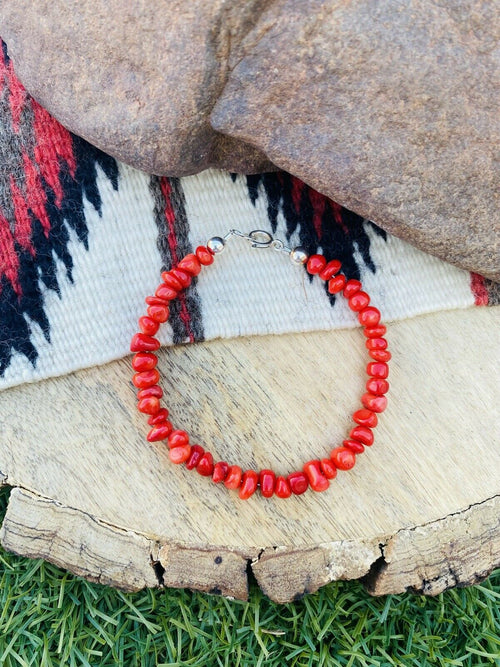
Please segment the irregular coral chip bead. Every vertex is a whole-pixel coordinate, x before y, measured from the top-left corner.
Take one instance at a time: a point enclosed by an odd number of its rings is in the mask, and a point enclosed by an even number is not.
[[[171,269],[171,273],[174,277],[178,279],[182,286],[182,288],[186,288],[190,285],[192,280],[192,276],[188,272],[183,270],[179,268]]]
[[[157,305],[162,306],[164,307],[168,305],[168,302],[164,299],[162,299],[156,296],[149,296],[145,298],[145,302],[148,306],[151,305]]]
[[[353,428],[352,428],[349,434],[350,439],[356,440],[360,442],[366,446],[371,446],[374,441],[374,435],[371,429],[366,426],[359,425]]]
[[[188,443],[183,445],[180,445],[169,450],[169,457],[173,464],[180,464],[185,462],[189,459],[191,451],[191,447]]]
[[[304,493],[307,489],[309,485],[308,477],[302,472],[297,471],[290,473],[287,477],[288,481],[293,494],[300,495]]]
[[[133,336],[130,347],[130,351],[135,352],[148,351],[152,352],[160,348],[160,342],[156,339],[150,336],[143,333],[137,333]]]
[[[327,479],[334,479],[337,475],[337,470],[333,463],[331,459],[325,458],[320,460],[320,467],[322,472]]]
[[[159,298],[167,302],[176,299],[178,296],[178,292],[164,283],[159,285],[159,286],[155,292],[155,295]]]
[[[330,457],[337,468],[343,470],[348,470],[355,466],[356,458],[354,452],[349,449],[343,446],[335,448],[331,451]]]
[[[206,476],[207,477],[212,476],[214,468],[213,458],[211,452],[205,452],[198,463],[196,467],[197,472],[202,476]]]
[[[343,446],[356,454],[359,454],[364,452],[364,445],[360,442],[355,440],[347,439],[343,441]]]
[[[153,426],[153,427],[149,432],[146,439],[150,442],[154,442],[161,441],[167,439],[173,428],[171,423],[168,421],[163,421]]]
[[[196,444],[191,446],[191,452],[189,457],[186,462],[186,469],[191,470],[197,466],[205,452],[204,448]]]
[[[381,324],[376,325],[378,326],[370,327],[366,327],[362,330],[366,338],[376,338],[381,337],[385,335],[387,330],[385,325]]]
[[[385,396],[381,396],[368,393],[365,393],[361,399],[362,404],[368,409],[374,412],[381,413],[386,409],[387,405],[387,399]]]
[[[158,323],[163,323],[167,321],[169,317],[170,312],[168,306],[156,304],[153,304],[148,306],[147,313],[151,319]]]
[[[224,480],[224,484],[227,488],[232,489],[236,489],[240,486],[242,477],[242,468],[236,465],[231,465],[228,470],[226,477]]]
[[[262,469],[259,474],[259,482],[261,493],[261,495],[267,498],[273,496],[276,479],[276,475],[272,470],[268,469]]]
[[[229,469],[228,463],[224,461],[220,461],[215,464],[214,469],[212,475],[212,479],[214,483],[219,483],[225,480]]]
[[[169,412],[166,408],[161,408],[156,414],[149,417],[148,422],[149,425],[153,425],[158,424],[167,420]],[[174,429],[171,426],[169,433]]]
[[[157,384],[160,378],[160,374],[156,368],[150,370],[144,371],[134,374],[132,379],[133,383],[137,388],[141,389],[149,387],[153,385]]]
[[[330,260],[326,265],[319,273],[319,279],[326,281],[330,280],[333,276],[339,272],[341,267],[341,262],[338,260]]]
[[[209,265],[213,263],[214,257],[212,253],[204,246],[197,246],[195,253],[198,259],[202,265]]]
[[[326,264],[326,258],[322,255],[317,254],[313,254],[308,259],[306,267],[309,274],[314,275],[318,274],[325,268]]]
[[[349,306],[353,311],[358,312],[367,307],[370,302],[370,298],[368,294],[362,291],[357,291],[353,296],[349,298],[348,302]]]
[[[353,414],[353,419],[357,424],[373,428],[377,426],[378,420],[377,415],[373,412],[367,409],[360,409]]]
[[[132,366],[135,371],[139,372],[149,370],[155,368],[158,362],[157,356],[154,354],[146,352],[138,352],[132,359]]]
[[[177,292],[182,291],[183,287],[182,283],[169,271],[166,271],[161,274],[161,276],[164,284],[168,287]]]
[[[347,281],[347,282],[343,290],[343,294],[345,298],[349,299],[356,293],[361,290],[362,285],[360,281],[355,279],[351,279]]]
[[[322,473],[319,460],[312,460],[305,463],[303,467],[303,470],[307,477],[311,488],[316,492],[320,492],[324,491],[328,488],[330,483],[327,477]]]
[[[201,264],[198,258],[195,254],[191,253],[182,258],[178,265],[178,268],[183,270],[192,276],[196,276],[200,273],[201,269]]]
[[[390,360],[392,356],[391,353],[387,350],[369,350],[369,354],[371,358],[377,361],[386,362]]]
[[[372,338],[368,338],[365,342],[366,349],[373,350],[385,350],[387,347],[387,339],[380,337],[376,337]]]
[[[160,400],[156,397],[147,397],[139,400],[137,406],[138,410],[142,413],[152,415],[150,414],[155,414],[159,411],[160,407]]]
[[[386,362],[370,362],[367,366],[367,371],[368,375],[378,379],[387,379],[389,372],[389,368]]]
[[[169,448],[172,448],[189,443],[189,436],[186,431],[181,430],[177,429],[172,431],[168,438],[168,444]]]
[[[328,292],[332,294],[336,294],[342,291],[346,284],[347,280],[343,274],[339,274],[328,281]]]
[[[379,324],[381,315],[379,310],[373,306],[369,306],[361,310],[358,314],[358,320],[360,323],[362,325],[369,328],[377,326]]]
[[[389,383],[385,380],[372,377],[368,379],[366,384],[366,388],[369,393],[379,395],[383,395],[389,391]]]
[[[140,330],[145,334],[153,336],[157,332],[159,327],[159,323],[148,316],[141,316],[138,322]]]
[[[257,472],[253,470],[248,470],[243,473],[241,485],[239,492],[239,498],[243,500],[247,499],[254,494],[257,489],[259,477]]]
[[[282,476],[278,476],[276,479],[275,490],[275,495],[280,498],[287,498],[291,496],[292,492],[290,484],[286,478]]]
[[[159,399],[163,397],[163,392],[162,388],[158,385],[152,385],[152,386],[142,389],[138,391],[137,396],[138,400],[141,400],[145,398],[155,397]]]

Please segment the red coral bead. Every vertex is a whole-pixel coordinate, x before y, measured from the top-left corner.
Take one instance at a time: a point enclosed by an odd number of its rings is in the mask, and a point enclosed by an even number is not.
[[[317,254],[313,254],[308,259],[306,267],[308,272],[312,275],[318,274],[325,268],[326,264],[326,258],[322,255]]]
[[[314,491],[319,492],[325,491],[329,486],[329,479],[322,473],[319,460],[312,460],[305,463],[303,467],[304,472],[308,478],[309,484]]]
[[[225,486],[230,489],[236,489],[240,486],[242,477],[242,470],[239,466],[235,465],[231,465],[228,470],[224,483]]]
[[[259,482],[262,496],[268,498],[273,495],[276,480],[276,476],[273,471],[268,469],[260,470],[259,478]]]
[[[361,290],[362,285],[360,281],[355,279],[349,279],[346,284],[343,291],[344,298],[350,299],[353,295]]]
[[[389,391],[389,384],[386,380],[382,379],[373,378],[369,378],[366,384],[366,388],[369,393],[379,395],[383,395]]]
[[[140,372],[147,370],[150,370],[156,367],[158,360],[155,354],[146,352],[138,352],[132,359],[132,366],[135,371]]]
[[[328,293],[335,294],[341,292],[344,288],[347,282],[345,277],[342,273],[332,278],[328,282]]]
[[[169,448],[172,448],[189,443],[189,436],[186,432],[182,430],[177,429],[172,431],[168,439],[168,444]]]
[[[364,452],[364,445],[358,441],[354,440],[346,439],[347,440],[343,440],[343,446],[356,454],[359,454]]]
[[[384,411],[387,406],[387,398],[384,396],[380,396],[368,393],[366,393],[362,396],[361,401],[365,407],[374,412],[380,413]]]
[[[170,412],[166,408],[162,408],[155,414],[148,418],[148,425],[154,425],[159,424],[166,421]],[[169,433],[173,430],[172,426]]]
[[[152,337],[142,333],[137,333],[133,336],[130,347],[130,351],[134,352],[149,351],[154,351],[160,348],[160,342],[156,339]]]
[[[191,446],[191,452],[189,457],[186,462],[186,468],[191,470],[197,466],[205,452],[204,448],[196,444]]]
[[[292,493],[296,495],[300,495],[304,493],[307,489],[309,485],[308,479],[304,473],[298,471],[290,473],[287,477]]]
[[[374,435],[371,429],[366,426],[360,425],[352,428],[349,434],[350,439],[356,440],[360,442],[366,446],[371,446],[374,441]]]
[[[213,263],[214,257],[212,253],[204,246],[197,246],[195,253],[198,259],[202,265],[209,265]]]
[[[150,442],[155,442],[167,439],[169,435],[172,431],[172,424],[168,421],[163,421],[154,425],[149,432],[146,439]]]
[[[147,296],[145,299],[145,303],[148,305],[156,305],[165,306],[167,305],[167,301],[156,296]]]
[[[132,379],[133,383],[137,388],[141,389],[149,387],[153,385],[157,384],[160,377],[159,371],[155,368],[150,370],[144,371],[134,374]]]
[[[372,350],[385,350],[387,347],[387,339],[380,337],[373,337],[375,338],[370,338],[365,341],[365,345],[367,349]]]
[[[354,312],[358,312],[367,307],[370,302],[370,297],[366,292],[362,291],[357,291],[353,296],[349,298],[348,305]]]
[[[335,448],[331,451],[330,457],[337,468],[343,470],[348,470],[355,466],[356,459],[355,454],[349,449],[343,446]]]
[[[205,452],[198,463],[196,467],[197,472],[202,476],[212,476],[214,468],[213,458],[211,452]]]
[[[377,426],[378,420],[377,415],[373,412],[369,410],[365,409],[360,409],[353,414],[353,420],[358,424],[366,426],[373,428]]]
[[[178,279],[178,278],[173,275],[171,271],[164,271],[161,275],[163,281],[166,286],[177,292],[182,291],[183,287],[182,283]]]
[[[145,334],[153,336],[158,330],[159,326],[158,322],[154,321],[151,317],[147,316],[140,317],[138,322],[140,330]]]
[[[370,362],[367,366],[367,371],[368,375],[372,376],[378,379],[387,379],[389,372],[389,368],[387,363],[381,362]]]
[[[258,484],[259,477],[257,472],[253,470],[247,470],[243,475],[241,485],[239,492],[239,498],[243,500],[247,499],[254,494],[257,488]]]
[[[195,254],[191,253],[182,258],[178,265],[178,268],[186,272],[191,276],[195,276],[199,274],[201,270],[201,264],[198,258]]]
[[[170,312],[168,306],[154,304],[149,306],[147,310],[149,317],[153,320],[158,323],[163,323],[167,321],[169,317]]]
[[[369,306],[361,310],[358,314],[358,320],[360,323],[362,325],[369,328],[377,326],[379,324],[381,315],[379,310],[373,306]]]
[[[392,356],[390,352],[387,350],[369,350],[369,353],[370,357],[377,361],[386,362],[390,360]]]
[[[139,411],[145,414],[155,414],[159,411],[160,407],[160,400],[156,397],[147,397],[139,400],[137,407]]]
[[[163,392],[162,388],[158,385],[152,385],[152,386],[139,390],[137,396],[138,400],[142,400],[144,398],[155,397],[159,399],[163,397]]]
[[[163,283],[164,284],[160,284],[155,293],[156,296],[166,301],[170,301],[176,299],[178,296],[178,291],[177,291]]]
[[[180,464],[185,462],[189,459],[191,451],[191,447],[188,443],[183,445],[180,445],[169,450],[169,457],[173,464]]]
[[[320,467],[322,472],[327,479],[334,479],[337,474],[337,470],[333,463],[331,459],[325,458],[320,460]]]
[[[387,330],[385,325],[381,324],[373,327],[365,327],[363,331],[364,335],[368,338],[376,338],[381,337],[385,335]]]
[[[183,270],[179,268],[171,269],[171,273],[181,284],[183,288],[187,288],[191,284],[192,276],[188,272]]]
[[[214,469],[212,476],[213,483],[219,483],[225,480],[229,469],[228,463],[224,461],[220,461],[215,464]]]
[[[319,273],[319,278],[325,281],[329,280],[336,274],[340,271],[341,267],[341,262],[338,260],[330,260],[326,265]]]
[[[276,479],[275,488],[275,495],[280,498],[286,498],[290,497],[292,493],[291,489],[290,484],[286,478],[282,476],[278,476]]]

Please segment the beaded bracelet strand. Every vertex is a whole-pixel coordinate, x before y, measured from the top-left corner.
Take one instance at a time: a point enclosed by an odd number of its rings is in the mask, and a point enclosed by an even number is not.
[[[341,264],[338,260],[327,261],[322,254],[308,255],[302,247],[289,248],[280,239],[274,239],[266,230],[255,230],[246,234],[232,228],[225,237],[212,237],[205,246],[199,246],[194,253],[187,254],[174,268],[162,273],[162,281],[154,295],[146,297],[147,314],[139,318],[140,332],[133,336],[130,349],[136,353],[132,359],[132,366],[134,370],[133,383],[138,390],[138,410],[148,416],[148,424],[152,427],[147,436],[149,442],[167,441],[170,461],[175,464],[184,464],[188,470],[196,470],[201,476],[210,477],[214,483],[222,483],[229,489],[238,490],[240,499],[247,499],[259,489],[262,496],[268,498],[274,495],[283,498],[302,494],[309,488],[317,492],[325,491],[337,474],[337,470],[349,470],[355,465],[356,457],[375,441],[373,431],[378,422],[377,414],[385,410],[387,403],[386,394],[389,388],[387,380],[391,355],[387,349],[386,328],[380,321],[381,316],[378,309],[370,305],[370,297],[362,288],[361,281],[348,279],[340,272]],[[361,397],[362,408],[355,411],[352,417],[355,424],[342,444],[332,450],[329,457],[307,461],[300,471],[293,471],[286,476],[278,475],[271,469],[243,471],[239,465],[231,465],[224,461],[215,462],[212,454],[198,444],[192,444],[186,431],[174,428],[168,419],[169,411],[160,402],[163,395],[155,352],[161,345],[155,336],[160,325],[169,319],[169,302],[177,298],[204,266],[212,264],[215,256],[222,252],[231,235],[248,240],[254,248],[270,248],[287,253],[294,264],[306,266],[308,273],[328,282],[328,293],[344,295],[351,310],[356,312],[366,338],[366,347],[372,360],[367,366],[366,393]]]

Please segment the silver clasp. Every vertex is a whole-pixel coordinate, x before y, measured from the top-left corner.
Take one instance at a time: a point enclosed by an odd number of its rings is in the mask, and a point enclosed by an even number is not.
[[[244,239],[250,242],[252,248],[267,248],[271,247],[278,251],[283,251],[287,253],[291,253],[291,248],[289,248],[280,240],[273,237],[270,233],[265,230],[257,229],[258,230],[253,230],[246,234],[236,229],[231,229],[224,237],[225,241],[233,235]]]

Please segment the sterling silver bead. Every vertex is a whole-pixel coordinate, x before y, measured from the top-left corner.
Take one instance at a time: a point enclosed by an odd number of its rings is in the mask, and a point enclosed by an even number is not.
[[[306,263],[308,259],[308,255],[303,247],[299,246],[292,249],[290,253],[290,259],[293,263],[298,265]]]
[[[208,249],[214,254],[219,254],[225,249],[226,241],[221,237],[216,236],[209,239],[206,244]]]

